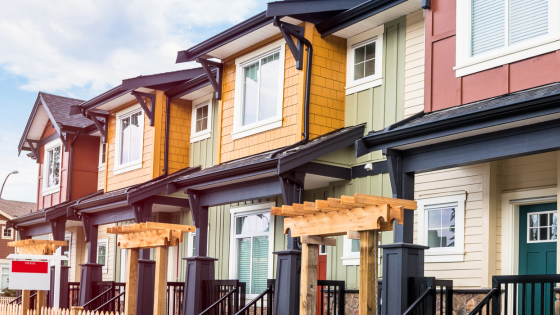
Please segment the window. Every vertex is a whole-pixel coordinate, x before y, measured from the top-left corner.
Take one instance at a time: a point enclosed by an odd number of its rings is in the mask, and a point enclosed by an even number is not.
[[[211,137],[212,111],[212,107],[213,95],[212,93],[205,96],[195,100],[191,103],[193,104],[191,128],[191,137],[190,139],[191,143],[203,140]]]
[[[144,117],[143,112],[140,107],[140,105],[136,105],[121,112],[117,113],[116,151],[114,173],[119,174],[141,168],[142,166],[143,141]]]
[[[344,240],[344,246],[343,250],[344,256],[340,259],[342,259],[343,265],[359,265],[360,251],[360,240],[356,239],[349,239],[345,237]]]
[[[285,46],[285,40],[280,40],[254,52],[236,59],[236,89],[234,117],[234,129],[232,134],[233,140],[282,126],[282,116]]]
[[[61,164],[62,148],[62,144],[60,138],[49,143],[44,146],[44,161],[43,168],[44,166],[43,179],[43,187],[42,191],[43,195],[51,194],[59,191],[60,189]]]
[[[327,255],[327,249],[326,245],[320,245],[319,248],[319,255]]]
[[[6,226],[2,226],[2,239],[13,239],[13,229],[11,228],[6,228]]]
[[[267,279],[272,277],[272,253],[274,230],[273,232],[274,220],[270,213],[270,207],[275,206],[275,203],[261,204],[231,209],[232,215],[232,234],[230,251],[231,259],[234,263],[230,265],[230,273],[233,278],[246,283],[246,293],[253,297],[261,293],[266,289]]]
[[[7,266],[2,266],[1,269],[1,283],[0,290],[4,290],[4,289],[8,288],[9,282],[9,267]]]
[[[99,167],[100,170],[104,169],[106,162],[106,144],[104,144],[102,138],[100,138],[100,142]]]
[[[97,247],[97,263],[104,266],[103,267],[104,272],[108,272],[107,264],[108,242],[104,241],[99,241]]]
[[[417,234],[419,244],[431,247],[425,253],[425,262],[441,262],[464,261],[464,229],[466,193],[456,195],[441,197],[422,199],[417,200],[418,206],[418,230]]]
[[[62,254],[67,257],[69,258],[69,260],[63,261],[62,262],[63,265],[65,266],[69,266],[70,264],[70,260],[71,255],[70,254],[71,246],[71,242],[70,238],[66,237],[65,239],[66,243],[67,244],[62,247]]]
[[[348,47],[347,54],[347,79],[346,94],[348,95],[377,86],[382,84],[382,71],[381,55],[384,29],[384,25],[366,31],[348,39],[347,42]]]
[[[552,0],[532,0],[528,1],[516,0],[498,0],[494,1],[478,0],[458,0],[457,9],[457,77],[466,75],[560,49],[559,31],[560,23],[554,16],[560,9],[560,2]]]
[[[555,242],[557,239],[557,211],[548,211],[544,212],[534,212],[528,213],[528,217],[527,242],[530,243],[551,242]]]

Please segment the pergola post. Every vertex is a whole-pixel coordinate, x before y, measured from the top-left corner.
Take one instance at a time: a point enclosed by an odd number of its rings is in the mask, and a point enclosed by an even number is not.
[[[303,243],[302,246],[302,257],[300,301],[300,315],[313,315],[317,314],[317,288],[318,266],[318,245]]]
[[[136,315],[137,290],[138,284],[138,270],[139,248],[132,248],[127,250],[126,273],[125,305],[125,315]]]
[[[21,308],[22,314],[27,314],[27,313],[30,308],[30,291],[28,290],[22,290],[22,299]]]
[[[359,315],[373,315],[377,314],[378,288],[378,269],[377,265],[378,257],[379,230],[369,230],[360,232],[360,242],[359,293]]]

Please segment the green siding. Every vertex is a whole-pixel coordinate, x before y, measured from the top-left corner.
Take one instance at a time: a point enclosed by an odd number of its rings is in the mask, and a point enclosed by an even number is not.
[[[217,137],[216,137],[218,125],[217,121],[218,117],[218,101],[213,99],[212,110],[212,130],[211,137],[203,140],[192,143],[190,149],[189,165],[192,167],[197,166],[201,166],[203,169],[214,165],[216,160],[216,155]]]

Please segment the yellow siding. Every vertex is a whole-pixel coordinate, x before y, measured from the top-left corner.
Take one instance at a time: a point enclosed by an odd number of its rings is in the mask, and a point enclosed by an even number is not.
[[[406,17],[405,55],[405,71],[404,104],[404,118],[408,117],[416,113],[423,111],[424,99],[424,25],[423,9],[411,14]]]
[[[87,244],[84,239],[83,227],[79,226],[77,227],[70,228],[66,231],[71,233],[70,261],[69,278],[70,282],[80,282],[81,269],[79,265],[85,263],[86,255],[87,249],[86,251]]]
[[[170,103],[170,122],[169,145],[169,174],[176,172],[189,166],[190,142],[192,107],[191,101],[181,99],[177,99]],[[161,138],[159,143],[160,151],[160,160],[159,169],[156,175],[161,175],[162,173],[164,163],[165,129],[165,114],[163,110],[161,118],[163,128],[161,134]],[[163,106],[165,106],[165,101],[163,101]]]

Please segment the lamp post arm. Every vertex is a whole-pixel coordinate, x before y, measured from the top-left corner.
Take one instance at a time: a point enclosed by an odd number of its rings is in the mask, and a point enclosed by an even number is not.
[[[3,183],[2,187],[0,191],[0,200],[1,198],[5,184],[10,175],[12,175],[12,173],[11,173],[7,175]]]

